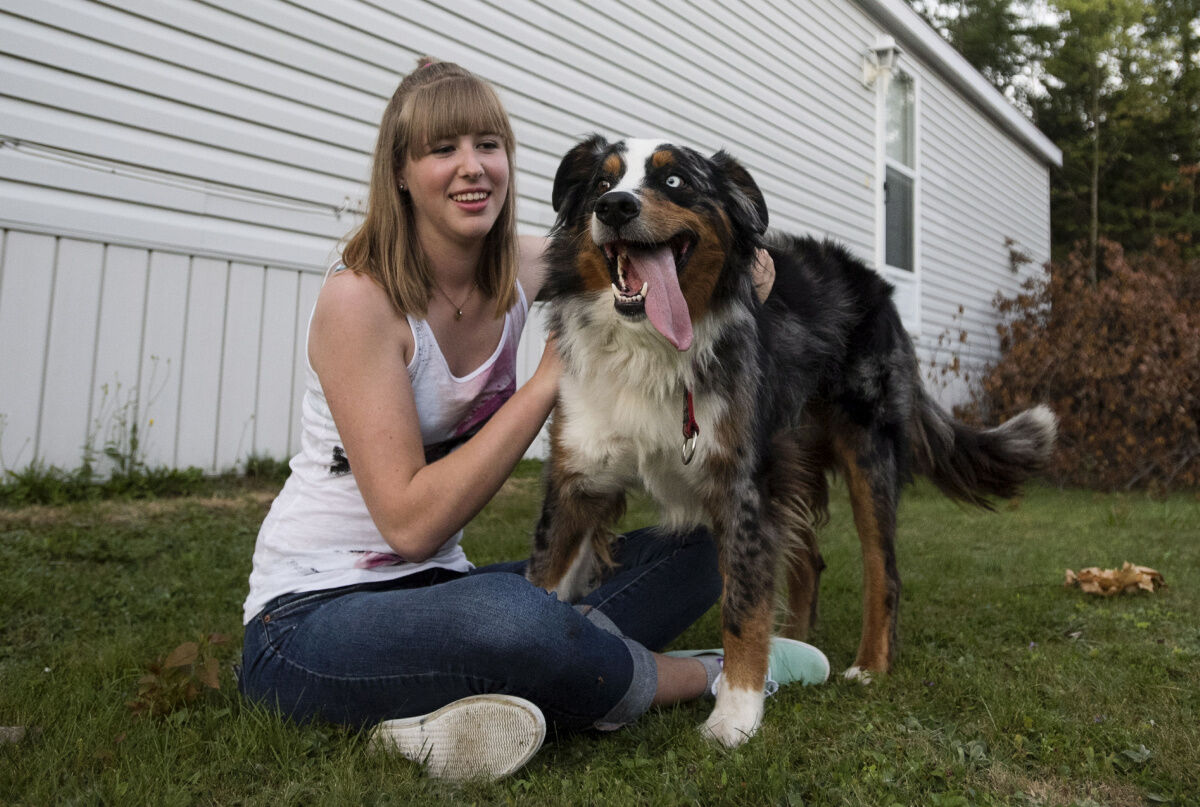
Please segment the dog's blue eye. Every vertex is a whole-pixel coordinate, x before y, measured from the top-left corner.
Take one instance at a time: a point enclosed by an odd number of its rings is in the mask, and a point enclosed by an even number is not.
[[[679,188],[684,184],[682,178],[677,175],[669,175],[665,181],[666,186],[670,188]]]

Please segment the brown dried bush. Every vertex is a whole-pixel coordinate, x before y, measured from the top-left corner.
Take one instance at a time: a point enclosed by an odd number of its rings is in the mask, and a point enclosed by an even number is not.
[[[1176,246],[1164,240],[1144,255],[1126,256],[1119,244],[1102,242],[1100,280],[1093,285],[1087,279],[1087,263],[1080,250],[1051,268],[1047,276],[1027,282],[1019,295],[995,301],[1004,321],[999,327],[1002,359],[984,375],[965,417],[995,422],[1037,403],[1048,403],[1060,419],[1059,445],[1048,473],[1058,483],[1110,490],[1124,488],[1200,488],[1200,262],[1184,260]]]

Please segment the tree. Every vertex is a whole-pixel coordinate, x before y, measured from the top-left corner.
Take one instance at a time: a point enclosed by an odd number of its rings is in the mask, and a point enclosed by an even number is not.
[[[1118,242],[1133,252],[1147,250],[1163,239],[1176,241],[1187,255],[1200,253],[1200,5],[1200,0],[909,0],[912,5],[991,82],[1033,116],[1035,122],[1063,151],[1064,165],[1052,175],[1052,253],[1060,261],[1082,241],[1092,283],[1106,271],[1097,246],[1102,236]],[[1035,24],[1034,8],[1042,8],[1053,25]]]
[[[998,89],[1023,109],[1030,109],[1028,96],[1036,85],[1035,77],[1054,37],[1054,30],[1050,27],[1036,23],[1028,3],[1012,0],[910,0],[910,4],[979,71]]]
[[[1060,39],[1044,65],[1048,87],[1047,96],[1035,102],[1035,120],[1064,152],[1064,166],[1052,192],[1054,242],[1061,249],[1085,237],[1090,282],[1096,283],[1102,202],[1110,218],[1126,208],[1129,201],[1102,197],[1101,188],[1112,170],[1134,153],[1129,147],[1141,139],[1142,127],[1160,125],[1165,116],[1160,68],[1162,56],[1144,36],[1152,5],[1148,0],[1057,0]]]
[[[1200,189],[1200,0],[1157,0],[1147,22],[1148,35],[1160,43],[1165,57],[1163,68],[1168,113],[1163,126],[1153,129],[1154,138],[1147,148],[1153,153],[1165,157],[1160,163],[1154,187],[1149,188],[1148,198],[1153,214],[1151,225],[1153,234],[1159,237],[1170,237],[1196,250],[1200,243],[1200,211],[1197,207],[1197,196]]]

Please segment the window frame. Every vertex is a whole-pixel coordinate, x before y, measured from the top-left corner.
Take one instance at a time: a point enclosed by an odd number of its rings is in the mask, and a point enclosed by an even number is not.
[[[923,274],[921,234],[922,192],[921,164],[922,140],[921,76],[901,54],[892,69],[881,71],[875,83],[876,152],[875,158],[875,264],[881,275],[896,287],[895,299],[905,326],[914,334],[920,334],[921,314],[920,294]],[[911,227],[912,269],[908,270],[887,264],[887,226],[886,181],[889,168],[909,178],[912,184]],[[894,79],[900,75],[911,81],[911,143],[913,164],[909,166],[891,158],[887,151],[888,119],[888,95]]]

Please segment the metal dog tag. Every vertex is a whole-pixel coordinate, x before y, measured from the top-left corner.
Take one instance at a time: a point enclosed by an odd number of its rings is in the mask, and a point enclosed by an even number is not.
[[[684,465],[688,465],[694,458],[697,435],[693,434],[685,439],[682,446],[681,455],[682,461]]]

